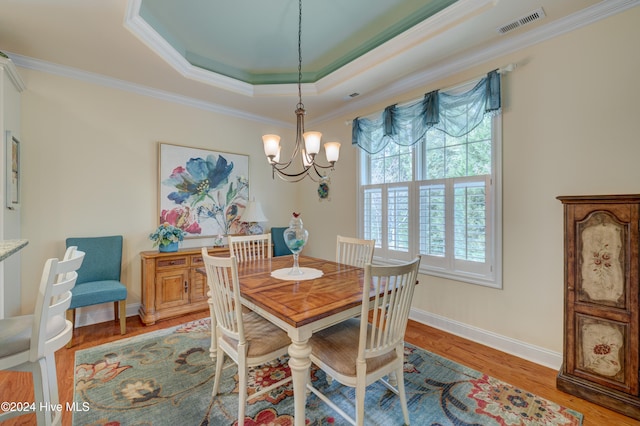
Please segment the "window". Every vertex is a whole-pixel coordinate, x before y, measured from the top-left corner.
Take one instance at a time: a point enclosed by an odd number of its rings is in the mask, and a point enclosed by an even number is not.
[[[501,118],[500,114],[484,114],[472,130],[461,136],[450,136],[446,131],[435,126],[428,129],[416,143],[402,138],[416,133],[410,128],[396,134],[397,140],[389,142],[379,151],[374,154],[361,149],[359,159],[359,224],[361,237],[376,240],[375,258],[379,262],[407,261],[422,254],[421,272],[452,279],[501,288],[501,184],[500,180]],[[464,106],[455,113],[464,113],[470,109]]]

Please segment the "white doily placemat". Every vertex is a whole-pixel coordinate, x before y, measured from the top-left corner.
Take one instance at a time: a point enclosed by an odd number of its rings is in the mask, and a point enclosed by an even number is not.
[[[300,267],[302,274],[300,275],[290,275],[289,272],[294,268],[284,268],[272,271],[271,276],[278,279],[296,281],[306,280],[318,278],[322,276],[323,272],[317,269],[304,267]]]

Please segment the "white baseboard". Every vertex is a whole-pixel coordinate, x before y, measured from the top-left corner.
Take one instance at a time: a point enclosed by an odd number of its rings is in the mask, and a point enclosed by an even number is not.
[[[443,317],[435,314],[412,308],[410,315],[411,319],[424,324],[490,347],[550,368],[557,370],[562,366],[562,354],[488,331]],[[109,303],[76,309],[76,328],[97,323],[114,320],[113,304]],[[138,315],[139,303],[127,304],[127,317]]]
[[[114,320],[114,303],[105,303],[76,309],[76,315],[75,328],[79,327]],[[126,307],[126,316],[128,317],[138,315],[138,311],[141,303],[134,303],[130,304],[128,303]]]
[[[410,314],[410,319],[484,345],[550,368],[557,370],[562,366],[562,354],[491,332],[427,312],[412,308]]]

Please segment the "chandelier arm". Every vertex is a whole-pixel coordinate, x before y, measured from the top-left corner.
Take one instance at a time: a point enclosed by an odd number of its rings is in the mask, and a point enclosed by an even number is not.
[[[329,163],[328,165],[323,165],[316,162],[314,162],[313,165],[318,168],[325,169],[330,169],[334,170],[334,164]]]
[[[319,172],[318,168],[314,163],[313,168],[316,174],[320,179],[324,178],[324,176]]]
[[[277,170],[285,169],[291,165],[295,156],[293,156],[286,162],[279,162],[271,161],[270,164]],[[278,166],[280,167],[275,167]]]
[[[308,174],[309,170],[312,166],[306,166],[302,171],[295,173],[288,173],[284,171],[284,168],[280,168],[273,166],[273,167],[278,174],[282,176],[291,177],[296,177]]]
[[[320,179],[316,179],[313,175],[309,174],[308,177],[314,182],[319,182],[323,179],[326,177],[319,174],[317,175],[321,178]]]
[[[317,182],[317,181],[313,176],[309,174],[308,170],[302,172],[297,174],[277,173],[276,174],[280,179],[286,182],[293,183],[299,182],[301,181],[308,176],[313,181]]]

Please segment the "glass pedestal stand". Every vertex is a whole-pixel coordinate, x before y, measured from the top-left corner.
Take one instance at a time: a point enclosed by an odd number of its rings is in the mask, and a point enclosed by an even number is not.
[[[289,275],[303,275],[303,273],[299,267],[299,254],[308,240],[308,231],[304,227],[299,213],[294,213],[290,221],[289,226],[283,233],[285,243],[293,255],[294,263]]]

